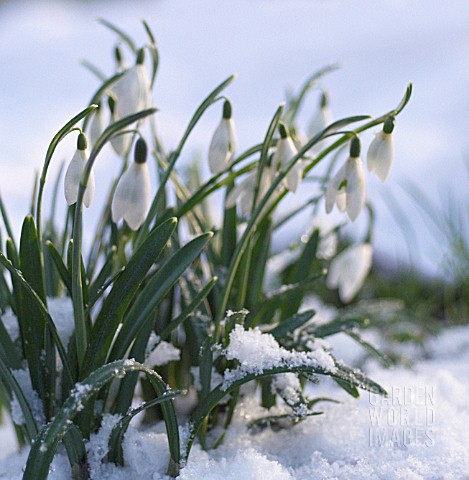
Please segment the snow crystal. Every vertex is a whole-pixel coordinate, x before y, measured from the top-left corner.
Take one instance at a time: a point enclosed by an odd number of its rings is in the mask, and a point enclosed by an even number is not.
[[[4,314],[0,317],[8,334],[13,342],[19,338],[19,327],[18,320],[16,316],[13,312],[10,307],[7,307]]]
[[[17,370],[11,370],[22,391],[30,407],[32,414],[37,426],[40,427],[45,423],[45,417],[42,402],[37,392],[33,390],[28,369],[19,369]],[[23,425],[25,421],[20,405],[16,396],[14,393],[11,403],[11,416],[14,423],[18,425]]]
[[[300,401],[300,397],[299,393],[301,390],[301,385],[299,380],[296,374],[290,372],[286,373],[280,374],[274,376],[272,382],[272,393],[276,394],[277,390],[288,405],[293,405]]]
[[[289,351],[279,345],[273,336],[267,333],[263,333],[257,328],[246,330],[240,325],[236,325],[234,330],[230,334],[230,343],[226,350],[225,355],[228,360],[232,360],[236,359],[240,362],[240,366],[234,370],[225,371],[222,389],[227,390],[233,383],[250,374],[260,374],[265,370],[280,367],[298,367],[303,366],[318,367],[330,372],[334,371],[335,367],[334,361],[328,352],[320,348],[310,352]]]
[[[170,343],[165,341],[161,341],[151,353],[147,357],[144,364],[149,367],[158,366],[162,366],[172,361],[180,360],[180,350],[174,346]]]

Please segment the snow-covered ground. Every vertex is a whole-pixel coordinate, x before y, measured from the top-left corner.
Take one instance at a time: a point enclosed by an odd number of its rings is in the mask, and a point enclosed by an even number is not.
[[[344,0],[134,0],[130,2],[122,0],[83,2],[43,0],[35,2],[17,0],[2,3],[0,10],[0,86],[0,126],[2,133],[0,192],[11,210],[16,232],[28,207],[34,171],[40,168],[49,141],[60,126],[86,105],[97,86],[96,79],[79,65],[78,59],[85,58],[111,72],[114,35],[93,20],[103,17],[126,29],[142,44],[145,40],[139,19],[146,18],[156,34],[161,54],[161,66],[154,94],[159,128],[168,147],[175,145],[197,104],[216,84],[235,71],[240,76],[227,92],[234,103],[234,116],[238,126],[240,147],[248,147],[261,138],[275,109],[283,99],[286,85],[298,87],[310,73],[327,64],[339,61],[343,68],[328,77],[324,83],[331,93],[331,110],[335,118],[353,114],[378,115],[395,106],[409,81],[414,81],[414,97],[396,124],[396,162],[390,178],[384,186],[374,177],[368,176],[369,196],[377,206],[378,226],[374,240],[379,250],[403,262],[410,256],[425,270],[435,272],[440,264],[444,247],[436,234],[428,234],[420,212],[400,186],[406,180],[416,183],[438,203],[451,200],[456,207],[467,198],[467,176],[464,170],[469,125],[467,121],[469,73],[469,11],[466,0],[392,0],[351,2]],[[197,151],[205,156],[211,133],[220,114],[214,108],[194,132],[183,156],[188,159]],[[102,198],[106,189],[100,187],[108,176],[113,158],[97,162],[97,199]],[[59,160],[71,156],[73,147],[72,138],[52,162],[51,171],[57,170]],[[302,118],[310,118],[317,102],[317,95],[312,95]],[[363,137],[365,144],[371,140],[372,133]],[[407,219],[398,218],[401,210]]]
[[[231,480],[256,480],[260,478],[279,480],[339,479],[461,480],[469,478],[469,407],[467,401],[469,394],[469,327],[459,327],[448,330],[428,345],[430,358],[418,361],[412,370],[399,367],[388,371],[370,362],[366,371],[387,389],[390,397],[384,398],[365,393],[357,401],[325,382],[310,390],[310,396],[329,396],[341,400],[341,404],[321,403],[316,407],[325,414],[309,418],[292,428],[275,432],[268,428],[262,431],[252,432],[245,427],[251,420],[267,415],[248,394],[236,411],[236,417],[225,438],[223,445],[216,450],[204,451],[196,444],[193,449],[187,466],[181,472],[180,479]],[[106,453],[108,436],[114,420],[110,416],[101,431],[92,438],[88,446],[93,480],[138,480],[142,478],[164,479],[168,458],[164,429],[162,423],[143,431],[133,427],[129,429],[124,442],[126,468],[100,462]],[[27,457],[27,450],[13,455],[11,436],[7,426],[0,429],[2,449],[0,453],[0,479],[19,479]],[[56,456],[49,479],[60,480],[71,477],[65,453]]]

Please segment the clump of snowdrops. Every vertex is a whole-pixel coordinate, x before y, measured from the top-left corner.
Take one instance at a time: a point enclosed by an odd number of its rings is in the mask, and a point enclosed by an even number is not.
[[[74,478],[88,478],[86,441],[112,413],[114,421],[105,462],[125,463],[122,443],[128,423],[141,411],[165,422],[169,448],[168,475],[177,476],[197,438],[205,449],[220,444],[247,383],[259,387],[266,417],[254,420],[255,425],[293,424],[317,413],[318,399],[307,397],[304,387],[327,375],[354,397],[360,388],[384,395],[383,388],[360,372],[336,360],[324,338],[344,330],[361,342],[358,330],[368,320],[341,313],[325,322],[315,321],[315,311],[303,307],[304,294],[320,282],[337,291],[344,304],[354,299],[371,265],[372,249],[368,238],[341,251],[325,253],[324,242],[337,235],[340,225],[326,231],[315,225],[298,244],[285,284],[272,283],[272,239],[282,224],[309,208],[313,221],[324,198],[326,213],[336,206],[348,222],[360,217],[366,203],[366,177],[362,163],[360,135],[375,127],[378,131],[367,154],[368,169],[385,181],[393,159],[392,134],[395,120],[410,99],[410,85],[400,105],[376,118],[360,115],[332,121],[328,109],[328,98],[318,82],[335,67],[327,67],[312,75],[298,92],[274,111],[271,121],[259,135],[259,142],[244,151],[238,151],[233,106],[224,92],[236,77],[228,77],[201,102],[174,151],[166,151],[156,129],[152,93],[158,68],[158,52],[152,32],[143,21],[147,42],[141,49],[121,29],[102,20],[118,37],[116,72],[108,77],[89,64],[102,82],[86,108],[65,124],[51,141],[38,182],[32,214],[25,217],[19,242],[15,242],[4,205],[0,202],[7,237],[0,252],[0,368],[2,405],[10,410],[19,443],[32,445],[23,478],[46,479],[56,449],[65,445]],[[58,146],[67,135],[76,135],[77,147],[62,178],[55,182],[56,203],[62,201],[57,192],[63,189],[68,206],[65,222],[58,228],[54,211],[46,222],[43,218],[43,193],[50,186],[48,171]],[[194,165],[185,176],[177,164],[189,136],[206,111],[213,108],[221,110],[202,172],[211,171],[207,179]],[[94,179],[94,166],[108,142],[118,156],[107,201],[102,206],[93,201],[94,191],[103,187]],[[320,105],[312,117],[307,140],[300,133],[298,113],[308,92],[320,91]],[[279,205],[308,180],[311,192],[296,209],[279,218]],[[88,250],[83,248],[83,208],[102,210]],[[222,220],[217,226],[210,217],[210,206],[215,200],[221,202]],[[152,192],[149,163],[157,173],[157,190]],[[344,164],[336,166],[342,146],[349,150]],[[125,48],[131,66],[123,67],[122,52]],[[319,175],[319,164],[329,166]]]

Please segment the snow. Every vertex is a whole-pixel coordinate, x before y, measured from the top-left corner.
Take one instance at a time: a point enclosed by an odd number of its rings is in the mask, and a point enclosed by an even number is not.
[[[44,424],[45,420],[45,417],[42,403],[37,392],[32,387],[29,371],[25,367],[25,369],[12,370],[12,373],[21,389],[29,406],[34,419],[38,427]],[[21,407],[15,394],[13,396],[11,403],[11,413],[13,422],[18,425],[23,425],[25,421]]]
[[[287,480],[331,479],[342,480],[382,479],[391,480],[458,480],[469,477],[469,408],[467,402],[469,394],[469,326],[449,329],[429,343],[431,358],[418,360],[412,370],[403,367],[387,370],[370,360],[366,366],[367,373],[385,387],[389,393],[388,399],[363,392],[360,399],[352,399],[330,382],[310,386],[307,393],[311,398],[328,396],[340,400],[340,404],[319,402],[315,408],[325,414],[308,418],[289,429],[251,431],[246,427],[250,421],[272,413],[259,407],[257,398],[247,393],[240,403],[223,444],[216,450],[202,451],[198,443],[194,445],[187,466],[181,471],[180,480],[199,479],[212,480],[269,478]],[[118,418],[106,415],[102,430],[93,436],[87,446],[90,456],[93,479],[136,480],[143,478],[163,480],[169,458],[163,424],[159,423],[146,430],[130,427],[124,441],[126,467],[100,462],[107,451],[107,436]],[[27,456],[27,449],[15,455],[8,448],[0,453],[0,477],[11,480],[20,479]],[[50,479],[69,478],[69,469],[64,452],[55,456]],[[275,342],[257,331],[248,331],[234,336],[251,336],[252,344],[263,344],[264,351],[276,350]],[[233,352],[242,357],[249,351],[236,348]],[[278,383],[290,384],[291,378],[279,377]]]
[[[71,298],[69,297],[56,298],[48,297],[47,300],[47,304],[49,312],[53,320],[63,344],[67,346],[70,338],[73,333],[75,327],[73,305]]]
[[[230,334],[230,342],[226,350],[225,355],[228,360],[239,360],[240,366],[232,370],[225,370],[222,389],[227,390],[232,384],[250,374],[261,374],[266,370],[286,366],[293,367],[306,366],[317,367],[332,373],[335,369],[335,363],[329,353],[321,346],[309,352],[289,351],[279,345],[271,334],[264,333],[258,328],[246,330],[238,323]]]

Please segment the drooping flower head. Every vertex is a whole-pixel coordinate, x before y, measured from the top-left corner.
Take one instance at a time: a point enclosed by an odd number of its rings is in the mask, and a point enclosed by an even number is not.
[[[297,155],[298,151],[291,137],[287,126],[283,122],[279,122],[278,130],[280,137],[277,142],[277,147],[272,159],[272,165],[274,169],[284,170],[290,165],[293,158]],[[300,158],[290,170],[284,180],[284,183],[287,189],[293,192],[296,192],[302,179],[303,171],[303,162]]]
[[[257,176],[258,174],[257,169],[252,171],[228,193],[225,203],[226,208],[232,208],[239,202],[241,211],[243,215],[248,215],[251,211],[253,205]],[[257,196],[258,202],[266,194],[272,183],[275,176],[275,170],[270,166],[266,165],[263,170],[261,176],[258,194]]]
[[[314,137],[316,135],[327,127],[332,121],[332,117],[329,108],[329,97],[326,91],[323,91],[318,108],[311,120],[309,124],[308,130],[308,134],[310,138]]]
[[[114,120],[119,120],[130,115],[134,114],[151,107],[152,102],[151,93],[151,85],[144,63],[145,53],[144,49],[140,49],[137,56],[136,65],[126,70],[120,78],[119,78],[111,89],[112,95],[115,101],[115,105],[113,115]]]
[[[208,158],[210,171],[215,175],[222,172],[231,165],[237,146],[237,142],[235,125],[232,116],[232,106],[229,100],[225,100],[223,107],[223,113],[222,118],[214,133],[209,147]]]
[[[132,230],[136,230],[141,226],[144,221],[150,201],[151,192],[150,177],[148,167],[146,162],[147,152],[146,142],[141,138],[136,142],[134,158],[135,160],[122,176],[117,185],[113,198],[111,207],[112,219],[116,224],[120,219],[124,219],[128,225]]]
[[[69,206],[77,202],[79,186],[85,165],[88,159],[87,146],[87,139],[84,133],[79,133],[77,141],[77,149],[66,171],[64,182],[64,191],[66,200]],[[95,186],[94,172],[91,170],[86,189],[84,194],[83,201],[85,207],[89,207],[93,201]]]
[[[389,116],[384,123],[383,130],[377,133],[370,145],[367,156],[367,166],[369,171],[375,173],[383,183],[387,179],[393,162],[394,149],[392,133],[394,128],[394,116]]]
[[[350,150],[350,154],[345,163],[331,179],[326,192],[326,213],[331,213],[335,203],[340,211],[346,212],[351,221],[355,221],[363,208],[365,201],[366,195],[365,176],[362,163],[360,156],[361,145],[358,137],[354,137],[351,141]]]
[[[365,279],[368,274],[372,264],[372,246],[368,243],[362,243],[348,247],[335,257],[331,263],[326,281],[328,288],[338,288],[339,296],[344,303],[350,302],[355,296],[362,286]]]
[[[94,146],[105,128],[103,119],[102,114],[102,110],[101,103],[98,103],[98,106],[93,113],[93,116],[90,124],[89,135],[91,143]]]
[[[131,132],[125,133],[119,132],[119,133],[111,137],[110,142],[112,147],[117,154],[122,158],[126,157],[130,150],[132,143],[132,138],[133,134]],[[108,98],[108,103],[112,121],[114,122],[118,120],[115,114],[115,100],[111,97]]]

